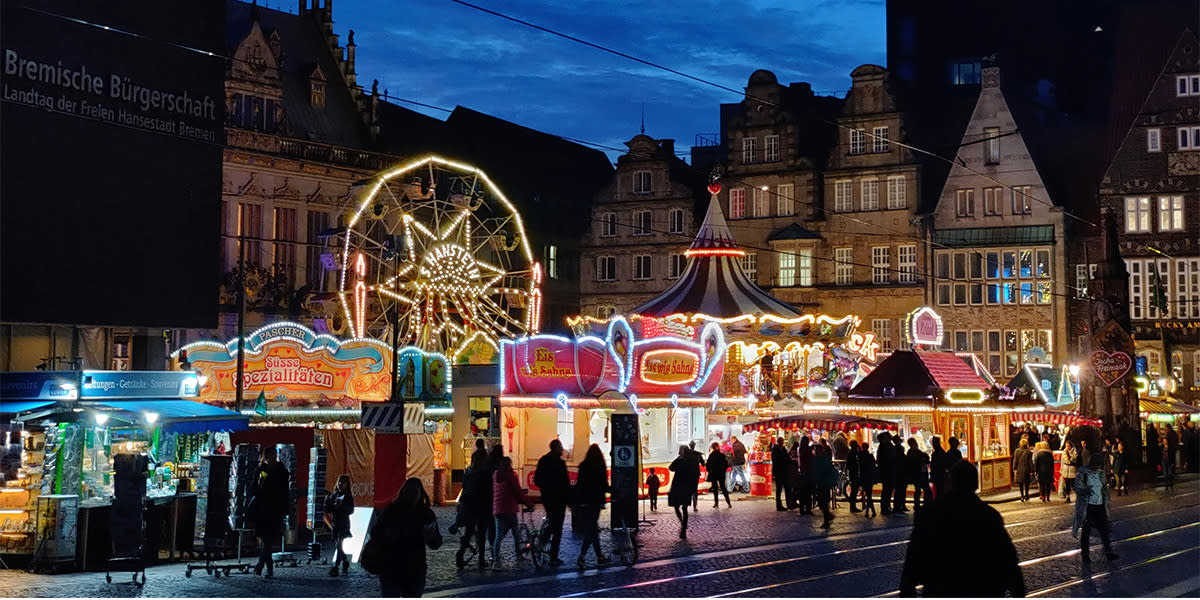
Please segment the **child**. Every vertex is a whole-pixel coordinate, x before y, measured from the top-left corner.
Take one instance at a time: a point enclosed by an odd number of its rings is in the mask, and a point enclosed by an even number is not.
[[[647,484],[651,511],[656,511],[657,507],[657,498],[660,486],[660,480],[655,473],[655,468],[649,468],[649,475],[646,481],[646,486]]]

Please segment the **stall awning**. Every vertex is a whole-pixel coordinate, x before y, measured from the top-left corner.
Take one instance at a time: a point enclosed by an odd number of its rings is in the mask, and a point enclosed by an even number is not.
[[[1044,410],[1046,411],[1031,411],[1013,412],[1011,421],[1018,422],[1022,421],[1047,424],[1064,425],[1072,427],[1088,425],[1100,427],[1104,424],[1101,419],[1081,415],[1073,412]]]
[[[898,425],[894,422],[857,416],[832,413],[812,413],[808,414],[777,418],[760,421],[744,426],[745,430],[758,431],[765,431],[769,429],[780,429],[791,430],[810,429],[830,431],[854,431],[862,429],[898,430]]]
[[[57,401],[51,400],[7,401],[0,402],[0,414],[17,414],[31,411],[55,404]]]
[[[156,413],[166,431],[178,433],[199,433],[207,431],[238,431],[247,429],[249,417],[232,411],[194,401],[181,399],[164,399],[162,400],[118,400],[82,403],[87,406],[100,406],[137,414]]]
[[[1200,413],[1200,409],[1192,406],[1169,400],[1164,400],[1141,399],[1139,402],[1139,409],[1141,413],[1152,414],[1193,414]]]

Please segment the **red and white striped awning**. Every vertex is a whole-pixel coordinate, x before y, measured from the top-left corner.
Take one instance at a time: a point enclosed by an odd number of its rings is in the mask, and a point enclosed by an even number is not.
[[[849,415],[830,413],[812,413],[764,420],[745,425],[744,429],[749,431],[790,430],[857,431],[863,429],[885,430],[894,431],[898,430],[898,424],[891,421]]]
[[[1088,425],[1099,427],[1103,425],[1103,421],[1097,418],[1080,415],[1079,413],[1046,410],[1044,411],[1029,411],[1012,413],[1012,422],[1029,422],[1058,425],[1063,425],[1072,427]]]

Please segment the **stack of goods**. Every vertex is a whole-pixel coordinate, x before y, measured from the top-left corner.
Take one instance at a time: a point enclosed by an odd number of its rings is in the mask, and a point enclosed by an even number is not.
[[[326,485],[327,452],[325,448],[313,447],[310,451],[310,457],[307,496],[307,513],[306,526],[311,530],[315,530],[323,520],[323,509],[327,493]]]
[[[260,450],[258,444],[239,444],[235,449],[233,461],[233,467],[230,471],[231,509],[230,513],[233,529],[247,529],[250,525],[247,521],[246,508],[253,494],[255,484],[254,480],[260,461]]]
[[[144,538],[143,519],[146,491],[146,476],[148,468],[148,457],[144,454],[115,454],[114,459],[114,497],[110,512],[110,529],[113,548],[112,554],[113,558],[126,558],[141,557]]]
[[[289,474],[288,495],[288,509],[286,515],[285,529],[292,529],[295,525],[295,518],[299,496],[299,491],[296,484],[298,477],[296,470],[297,464],[297,459],[295,446],[291,444],[277,444],[276,447],[279,460],[287,470]]]
[[[36,500],[41,493],[43,482],[43,463],[45,455],[45,437],[44,433],[13,429],[7,435],[9,443],[5,448],[19,449],[19,464],[14,471],[6,465],[4,487],[0,489],[0,553],[31,554],[34,550],[36,518],[33,513]]]
[[[197,501],[195,534],[197,541],[201,543],[206,552],[218,549],[223,549],[229,528],[228,521],[230,506],[230,474],[232,457],[227,455],[211,455],[202,457],[196,482]]]

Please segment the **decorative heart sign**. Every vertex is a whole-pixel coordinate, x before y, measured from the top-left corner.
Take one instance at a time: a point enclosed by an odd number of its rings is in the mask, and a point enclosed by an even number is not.
[[[1132,369],[1133,361],[1130,355],[1124,352],[1115,352],[1111,353],[1101,350],[1092,353],[1090,358],[1092,367],[1099,379],[1104,382],[1107,387],[1111,387],[1125,376]]]

